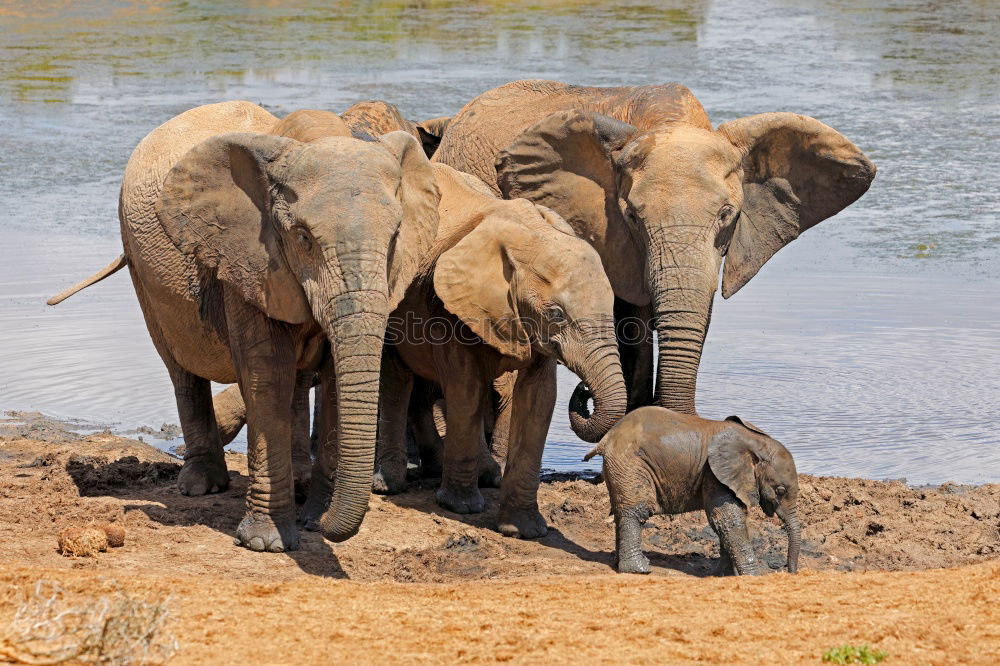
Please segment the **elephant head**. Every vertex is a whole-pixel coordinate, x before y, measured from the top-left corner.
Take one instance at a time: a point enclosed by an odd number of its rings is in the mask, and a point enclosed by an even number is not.
[[[178,248],[193,258],[203,275],[212,276],[272,319],[290,324],[318,323],[329,339],[337,380],[339,461],[332,502],[321,523],[325,537],[339,541],[354,535],[366,512],[373,470],[381,353],[388,314],[399,302],[436,234],[438,194],[431,167],[418,142],[406,133],[396,131],[373,143],[340,136],[303,143],[287,137],[240,133],[211,137],[188,152],[169,173],[156,209],[161,224]],[[203,313],[219,307],[207,289],[200,295]]]
[[[625,414],[626,392],[614,331],[612,291],[595,250],[577,236],[556,213],[523,200],[500,202],[476,227],[437,259],[433,287],[446,308],[462,320],[477,336],[503,354],[524,361],[535,351],[560,360],[592,390],[595,406],[594,413],[571,413],[572,428],[583,440],[595,442]]]
[[[777,515],[783,521],[788,537],[788,572],[796,574],[801,540],[801,530],[796,511],[798,491],[798,478],[793,458],[785,447],[752,424],[734,415],[725,420],[734,424],[720,431],[710,442],[708,450],[708,464],[715,477],[732,491],[745,506],[759,504],[767,516]]]
[[[876,172],[873,163],[844,136],[815,119],[790,113],[766,113],[725,123],[714,131],[679,122],[645,130],[597,113],[575,110],[553,113],[525,131],[497,157],[497,183],[505,197],[524,197],[557,210],[576,231],[598,249],[616,295],[637,305],[652,302],[659,347],[656,387],[658,405],[694,414],[697,372],[722,262],[725,256],[722,290],[724,299],[737,292],[778,250],[806,230],[852,203],[867,190]]]

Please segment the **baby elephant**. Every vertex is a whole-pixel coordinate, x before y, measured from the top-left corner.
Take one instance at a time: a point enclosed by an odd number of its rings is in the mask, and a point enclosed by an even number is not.
[[[655,513],[676,514],[704,508],[711,526],[719,536],[721,555],[718,574],[760,574],[761,566],[752,549],[746,523],[747,506],[758,503],[768,516],[776,514],[783,520],[788,536],[788,572],[796,573],[800,542],[800,526],[795,512],[798,492],[796,467],[788,449],[748,422],[732,415],[724,421],[712,421],[658,407],[643,407],[628,414],[605,435],[598,446],[583,459],[603,455],[603,471],[615,519],[617,568],[620,573],[649,573],[649,561],[641,551],[641,525]]]

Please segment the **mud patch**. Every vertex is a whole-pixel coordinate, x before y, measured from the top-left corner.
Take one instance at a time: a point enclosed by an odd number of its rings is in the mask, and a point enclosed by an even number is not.
[[[153,462],[142,462],[135,456],[126,456],[110,462],[105,458],[89,456],[71,455],[66,464],[66,470],[76,484],[81,496],[93,496],[111,494],[122,489],[158,485],[176,480],[181,466],[175,463]]]

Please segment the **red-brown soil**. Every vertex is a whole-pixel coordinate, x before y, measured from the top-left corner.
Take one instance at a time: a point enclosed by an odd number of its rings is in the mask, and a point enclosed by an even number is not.
[[[314,533],[304,533],[300,551],[284,554],[256,554],[233,545],[233,531],[242,514],[246,483],[244,455],[227,454],[233,484],[224,494],[185,498],[174,488],[179,461],[146,444],[104,433],[84,437],[36,422],[29,429],[10,427],[0,437],[0,584],[0,625],[4,626],[36,579],[61,581],[69,598],[92,596],[115,585],[146,598],[170,598],[171,628],[181,647],[176,663],[284,663],[352,659],[369,663],[387,655],[417,661],[622,662],[817,662],[824,649],[843,643],[869,643],[889,652],[893,663],[995,663],[1000,653],[1000,614],[995,610],[1000,578],[1000,486],[911,488],[902,483],[801,476],[799,514],[804,526],[801,574],[742,579],[710,577],[719,546],[702,513],[652,518],[645,538],[654,573],[646,578],[612,573],[613,532],[605,487],[581,480],[542,483],[539,498],[550,534],[535,541],[510,540],[491,530],[495,512],[460,517],[435,506],[431,482],[397,497],[374,497],[360,534],[344,544],[331,545]],[[85,525],[94,520],[118,523],[126,529],[125,545],[87,558],[68,558],[57,552],[57,536],[64,527]],[[757,547],[773,570],[784,566],[785,538],[779,524],[755,510],[751,519]],[[489,507],[497,504],[497,490],[485,490]]]

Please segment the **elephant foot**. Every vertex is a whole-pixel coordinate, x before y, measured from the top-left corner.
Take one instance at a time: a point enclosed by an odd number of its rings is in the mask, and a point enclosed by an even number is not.
[[[183,495],[192,496],[199,496],[207,494],[222,492],[229,487],[229,475],[224,461],[212,462],[202,459],[196,460],[192,459],[184,462],[178,478],[178,488]]]
[[[478,482],[479,487],[492,488],[499,488],[502,480],[502,472],[499,464],[490,456],[481,462],[480,471]]]
[[[373,475],[372,490],[375,494],[392,495],[402,493],[406,488],[406,481],[405,474],[401,477],[388,471],[386,467],[379,467]]]
[[[543,537],[547,532],[547,526],[545,520],[535,506],[529,508],[505,510],[501,508],[498,524],[498,531],[505,536],[526,539]]]
[[[465,489],[457,489],[447,485],[442,485],[436,492],[436,500],[439,505],[455,513],[462,514],[479,513],[485,510],[485,501],[479,489],[475,486]]]
[[[618,558],[617,565],[617,571],[621,573],[650,574],[650,563],[647,557],[640,552],[628,557]]]
[[[276,520],[270,516],[256,513],[248,512],[237,528],[236,544],[258,552],[285,552],[299,549],[299,533],[294,520],[290,517],[280,517]]]

